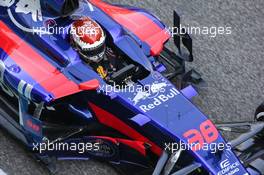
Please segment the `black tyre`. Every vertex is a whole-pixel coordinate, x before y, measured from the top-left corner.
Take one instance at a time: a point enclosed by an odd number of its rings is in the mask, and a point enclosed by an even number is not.
[[[255,116],[255,120],[258,121],[264,121],[264,102],[256,109]]]

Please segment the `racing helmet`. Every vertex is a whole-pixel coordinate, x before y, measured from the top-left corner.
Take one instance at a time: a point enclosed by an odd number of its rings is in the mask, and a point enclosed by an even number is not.
[[[72,23],[70,31],[72,41],[75,47],[79,52],[82,58],[86,62],[98,62],[103,59],[105,51],[105,41],[106,37],[104,32],[101,26],[95,21],[90,18],[86,17],[77,20]]]

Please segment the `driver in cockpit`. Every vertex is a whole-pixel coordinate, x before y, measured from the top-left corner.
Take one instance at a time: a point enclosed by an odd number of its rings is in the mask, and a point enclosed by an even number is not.
[[[106,46],[106,36],[104,31],[100,25],[95,21],[88,17],[87,17],[74,21],[70,28],[71,39],[71,43],[73,47],[77,50],[81,58],[85,63],[90,65],[102,78],[108,81],[110,80],[110,75],[118,69],[118,61],[119,61],[118,57],[112,48]]]

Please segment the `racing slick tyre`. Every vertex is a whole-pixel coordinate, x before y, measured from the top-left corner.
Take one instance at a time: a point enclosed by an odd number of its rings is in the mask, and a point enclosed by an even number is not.
[[[255,116],[255,120],[258,121],[264,121],[264,102],[256,109]]]

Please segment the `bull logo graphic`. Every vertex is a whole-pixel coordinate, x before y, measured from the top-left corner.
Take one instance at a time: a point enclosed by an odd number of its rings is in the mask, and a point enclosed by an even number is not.
[[[40,0],[20,0],[16,5],[16,9],[14,10],[18,13],[30,14],[31,13],[33,21],[37,22],[38,20],[41,21],[42,21],[42,15],[41,11]]]
[[[149,92],[145,91],[142,90],[142,91],[137,92],[136,96],[131,100],[134,104],[134,105],[138,104],[141,100],[144,100],[148,98],[151,94]]]
[[[135,104],[133,105],[135,105],[139,103],[140,101],[152,98],[154,98],[160,94],[158,93],[162,93],[165,92],[166,89],[164,89],[168,86],[170,86],[170,84],[165,83],[167,82],[163,82],[159,83],[155,82],[153,84],[145,86],[150,88],[146,90],[142,89],[141,89],[136,93],[134,98],[130,100]]]
[[[13,23],[15,25],[20,29],[26,32],[34,33],[49,34],[51,34],[47,31],[44,31],[40,29],[34,29],[26,27],[21,24],[16,20],[14,15],[13,14],[14,12],[9,8],[15,4],[15,12],[18,13],[22,13],[26,15],[31,15],[32,19],[32,21],[36,22],[41,21],[43,20],[42,15],[41,9],[40,0],[21,0],[17,1],[13,0],[0,0],[0,6],[8,8],[7,9],[7,13],[10,19]]]
[[[42,21],[42,15],[41,11],[40,0],[19,0],[16,5],[15,12],[18,13],[31,14],[33,21],[37,22],[38,20]],[[15,3],[15,0],[0,0],[0,6],[9,8],[10,7]]]
[[[14,4],[15,0],[0,0],[0,6],[7,7],[9,8],[10,7]]]

